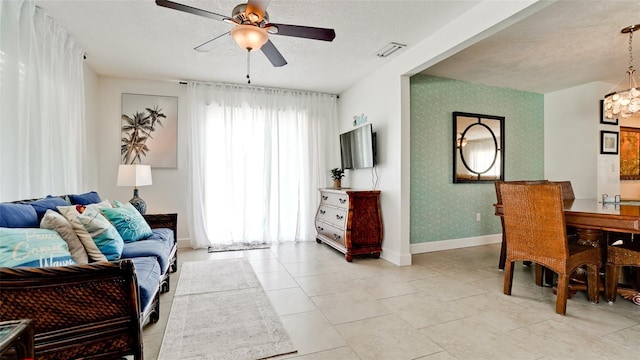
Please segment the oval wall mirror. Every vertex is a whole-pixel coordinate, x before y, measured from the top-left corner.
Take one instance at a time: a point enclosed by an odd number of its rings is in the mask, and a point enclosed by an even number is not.
[[[491,182],[498,180],[504,180],[504,117],[488,115],[457,112],[453,112],[453,183],[462,183]]]

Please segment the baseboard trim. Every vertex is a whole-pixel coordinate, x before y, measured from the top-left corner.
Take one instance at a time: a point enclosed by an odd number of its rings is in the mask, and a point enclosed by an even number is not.
[[[383,247],[381,254],[381,258],[382,258],[391,263],[398,266],[407,266],[412,264],[412,259],[410,253],[404,255],[395,251],[390,250]]]
[[[180,248],[189,248],[191,247],[189,238],[180,238],[178,239],[177,240],[177,247]]]
[[[427,242],[411,244],[410,247],[411,254],[415,254],[431,252],[454,249],[477,246],[482,245],[493,244],[502,242],[502,234],[492,234],[492,235],[455,239]]]

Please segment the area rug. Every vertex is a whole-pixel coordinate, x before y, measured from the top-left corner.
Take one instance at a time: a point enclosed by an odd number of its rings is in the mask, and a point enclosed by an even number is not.
[[[235,251],[249,250],[258,249],[266,249],[270,248],[270,244],[262,242],[241,242],[243,243],[223,244],[215,244],[208,247],[208,252],[212,253],[212,252]]]
[[[186,262],[182,264],[181,272],[159,355],[160,360],[193,359],[240,360],[264,359],[280,355],[295,353],[296,351],[278,316],[261,286],[249,262],[245,259],[230,259],[224,260]]]

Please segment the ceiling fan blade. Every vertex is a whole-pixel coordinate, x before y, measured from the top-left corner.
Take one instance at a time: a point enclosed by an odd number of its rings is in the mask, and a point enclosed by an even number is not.
[[[199,45],[193,49],[202,52],[207,52],[212,50],[217,47],[229,42],[230,36],[230,31]]]
[[[272,42],[269,39],[261,48],[262,51],[266,57],[267,57],[274,67],[279,67],[283,66],[287,64],[287,62]]]
[[[270,26],[277,28],[277,32],[273,32],[272,34],[277,35],[281,35],[295,37],[312,39],[326,41],[332,41],[335,37],[335,33],[334,29],[322,28],[303,26],[283,24],[269,23]]]
[[[218,14],[186,5],[167,0],[156,0],[156,5],[160,6],[192,14],[205,17],[211,18],[217,20],[224,21],[230,18],[229,17]]]

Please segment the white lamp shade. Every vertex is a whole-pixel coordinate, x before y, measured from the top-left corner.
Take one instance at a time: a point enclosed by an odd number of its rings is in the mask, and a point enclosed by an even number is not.
[[[141,186],[152,185],[152,181],[151,166],[149,165],[133,164],[134,165],[124,164],[119,165],[118,173],[117,186]]]

